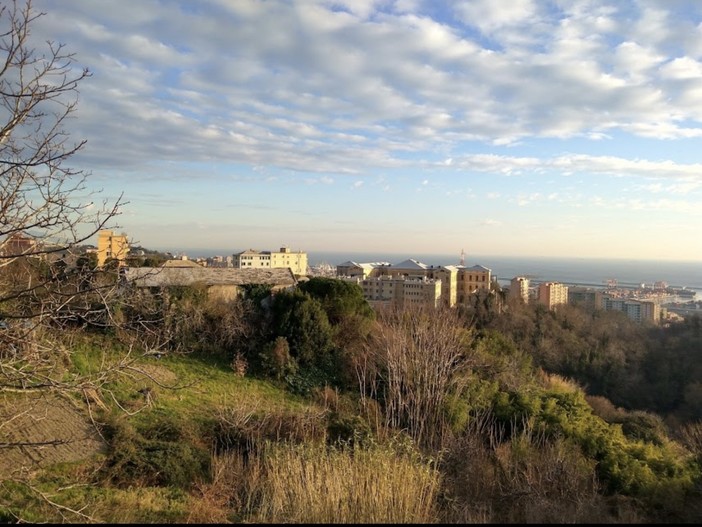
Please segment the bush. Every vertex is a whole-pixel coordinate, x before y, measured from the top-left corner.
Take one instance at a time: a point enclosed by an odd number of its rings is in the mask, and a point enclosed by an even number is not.
[[[147,486],[173,486],[188,490],[195,482],[209,479],[210,454],[206,449],[195,443],[193,436],[187,429],[185,423],[177,418],[161,414],[150,415],[151,421],[138,428],[123,418],[113,419],[103,426],[103,433],[109,444],[109,451],[104,471],[108,480],[118,486],[142,485]]]
[[[372,440],[373,436],[369,423],[360,416],[347,416],[335,413],[329,417],[328,434],[328,440],[330,444],[345,444],[353,446],[356,445],[369,445]]]
[[[279,380],[297,373],[298,367],[297,363],[294,358],[290,355],[290,349],[286,338],[281,336],[266,345],[261,353],[261,359],[262,365],[268,374],[275,376]]]

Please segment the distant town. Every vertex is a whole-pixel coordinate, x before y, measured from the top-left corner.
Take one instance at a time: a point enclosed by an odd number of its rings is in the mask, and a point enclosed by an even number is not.
[[[309,266],[307,252],[281,247],[277,251],[249,249],[231,255],[189,259],[186,255],[165,255],[171,258],[166,266],[196,266],[208,269],[289,269],[297,280],[305,280],[315,276],[332,277],[358,284],[372,307],[418,304],[453,307],[459,305],[468,305],[477,298],[493,295],[502,302],[517,301],[540,304],[550,310],[564,304],[584,305],[609,311],[620,311],[636,322],[657,324],[678,319],[691,314],[702,314],[702,301],[696,300],[694,291],[670,287],[665,281],[658,281],[649,286],[623,287],[613,278],[601,287],[584,286],[545,280],[536,281],[524,276],[514,276],[507,287],[500,287],[491,269],[478,264],[466,265],[462,256],[460,265],[428,265],[413,259],[408,259],[398,263],[346,261],[335,266],[324,264]],[[101,265],[110,257],[125,262],[130,250],[126,234],[117,235],[110,231],[102,231],[98,237],[97,256]],[[147,256],[141,248],[135,256]]]
[[[478,264],[466,265],[463,256],[459,265],[428,265],[414,259],[407,259],[398,263],[345,261],[334,266],[327,264],[309,266],[307,252],[283,247],[276,251],[250,249],[226,256],[198,257],[191,259],[185,254],[176,255],[130,246],[127,234],[103,230],[98,232],[97,246],[84,246],[82,252],[94,255],[98,267],[116,265],[125,279],[143,287],[154,287],[160,284],[185,285],[204,282],[209,288],[222,290],[228,286],[235,295],[237,288],[247,283],[269,284],[274,288],[294,287],[297,283],[315,277],[330,277],[358,284],[371,307],[421,305],[440,307],[473,306],[476,302],[490,299],[500,308],[512,302],[536,303],[550,310],[565,304],[586,306],[607,311],[619,311],[635,322],[657,324],[678,320],[693,314],[702,314],[702,300],[696,300],[696,292],[682,288],[673,288],[663,281],[636,287],[623,287],[613,279],[599,287],[568,284],[545,280],[533,280],[526,276],[514,276],[505,287],[499,285],[491,269]],[[28,253],[36,242],[31,237],[16,235],[5,243],[5,248],[16,253]],[[154,267],[163,268],[158,274],[143,271]]]

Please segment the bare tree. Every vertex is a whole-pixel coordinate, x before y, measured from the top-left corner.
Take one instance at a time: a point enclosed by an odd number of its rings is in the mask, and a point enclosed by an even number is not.
[[[16,433],[23,425],[58,415],[62,407],[60,395],[83,394],[90,405],[90,395],[115,372],[128,370],[134,358],[129,351],[90,374],[80,375],[67,372],[66,365],[70,363],[71,347],[61,329],[68,322],[109,324],[111,314],[108,308],[117,294],[117,273],[99,270],[86,259],[82,262],[68,259],[76,246],[81,245],[118,216],[123,199],[94,201],[98,191],[91,191],[87,185],[88,173],[68,166],[72,157],[84,147],[85,141],[72,142],[65,126],[76,109],[79,84],[90,76],[88,69],[76,69],[73,55],[67,52],[63,44],[34,42],[31,29],[43,13],[35,11],[30,0],[13,0],[0,3],[0,422],[0,484],[8,478],[31,487],[28,468],[17,453],[47,444],[58,445],[80,439],[69,437],[18,437]],[[82,512],[66,510],[76,518],[86,518]]]
[[[384,405],[387,425],[394,428],[404,428],[421,445],[433,448],[441,448],[448,431],[448,423],[445,406],[451,396],[457,396],[461,389],[459,373],[470,365],[469,346],[472,336],[471,332],[461,327],[461,322],[455,310],[447,308],[437,309],[412,306],[404,309],[390,309],[379,312],[378,323],[370,348],[374,356],[375,372],[365,378],[362,384],[371,379],[373,385],[367,388],[371,393],[378,393]]]
[[[97,204],[91,199],[98,193],[87,188],[88,173],[67,166],[67,162],[85,145],[86,141],[72,142],[65,126],[76,108],[79,83],[91,75],[87,69],[74,69],[74,56],[66,51],[63,44],[47,42],[39,50],[33,46],[31,26],[43,13],[34,11],[31,0],[13,1],[0,6],[0,320],[5,331],[0,354],[3,366],[29,344],[35,345],[36,332],[66,317],[90,317],[102,312],[114,290],[115,280],[97,279],[96,269],[88,265],[77,266],[65,262],[73,248],[89,239],[118,215],[122,197],[110,204],[105,200]],[[16,387],[17,378],[12,368],[3,367],[0,387]],[[23,385],[47,382],[32,381],[23,375]]]

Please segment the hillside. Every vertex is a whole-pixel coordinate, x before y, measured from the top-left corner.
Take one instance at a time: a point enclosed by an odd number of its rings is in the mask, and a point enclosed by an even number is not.
[[[520,318],[545,315],[514,309],[507,319],[493,312],[483,319],[453,311],[371,312],[355,286],[319,277],[261,303],[267,289],[251,288],[246,297],[229,304],[211,300],[199,290],[174,289],[153,306],[144,296],[120,309],[119,324],[106,331],[97,326],[70,327],[42,334],[61,352],[48,375],[38,362],[25,364],[36,387],[2,391],[3,480],[0,484],[0,513],[6,521],[132,523],[192,522],[455,523],[561,523],[565,521],[621,523],[691,521],[700,518],[699,426],[692,422],[674,431],[652,412],[618,408],[597,392],[588,394],[577,383],[536,366],[541,355]],[[571,329],[541,324],[541,341],[575,339],[573,312]],[[148,334],[143,332],[146,312],[153,316]],[[53,388],[39,390],[50,377]],[[578,349],[574,340],[563,349]]]

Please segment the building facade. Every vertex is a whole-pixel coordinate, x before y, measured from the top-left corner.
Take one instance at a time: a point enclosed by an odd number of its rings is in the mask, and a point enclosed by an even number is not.
[[[129,253],[129,244],[127,236],[123,233],[118,235],[110,230],[101,230],[98,232],[97,251],[97,260],[98,266],[102,267],[108,259],[113,259],[117,261],[120,266],[125,265],[125,261]]]
[[[602,292],[598,290],[591,288],[575,286],[575,287],[568,287],[568,303],[572,305],[584,307],[592,309],[602,307]]]
[[[538,285],[538,294],[537,299],[538,303],[543,305],[548,309],[553,309],[559,305],[563,305],[568,303],[568,286],[561,283],[553,282],[545,282]]]
[[[461,304],[465,304],[470,295],[482,291],[486,291],[490,289],[491,283],[491,270],[481,265],[476,265],[471,267],[458,266],[457,281],[457,303]]]
[[[518,300],[528,304],[529,300],[529,279],[523,276],[518,276],[511,279],[508,297],[512,300]]]
[[[608,295],[603,295],[601,308],[607,311],[620,311],[625,313],[630,320],[639,323],[644,323],[659,324],[661,316],[661,309],[659,303],[652,301],[641,301],[633,299],[621,298],[612,297]]]
[[[382,275],[381,276],[362,278],[358,276],[337,277],[345,281],[358,284],[363,291],[364,297],[373,308],[386,307],[397,307],[401,308],[412,306],[437,307],[441,305],[441,280],[423,277],[410,278],[401,276]]]
[[[238,269],[265,269],[290,268],[295,275],[300,276],[307,276],[308,258],[307,253],[301,251],[293,252],[287,247],[281,247],[279,252],[265,251],[259,251],[251,249],[237,253],[232,255],[232,267]]]
[[[491,269],[478,265],[471,267],[447,265],[428,265],[413,259],[408,259],[396,264],[391,264],[387,262],[361,263],[350,261],[337,265],[337,278],[357,278],[362,281],[371,278],[380,278],[384,277],[408,280],[433,280],[439,283],[439,305],[453,307],[459,304],[467,305],[471,295],[480,291],[489,290],[491,286]],[[366,295],[367,300],[373,300],[372,296]]]

